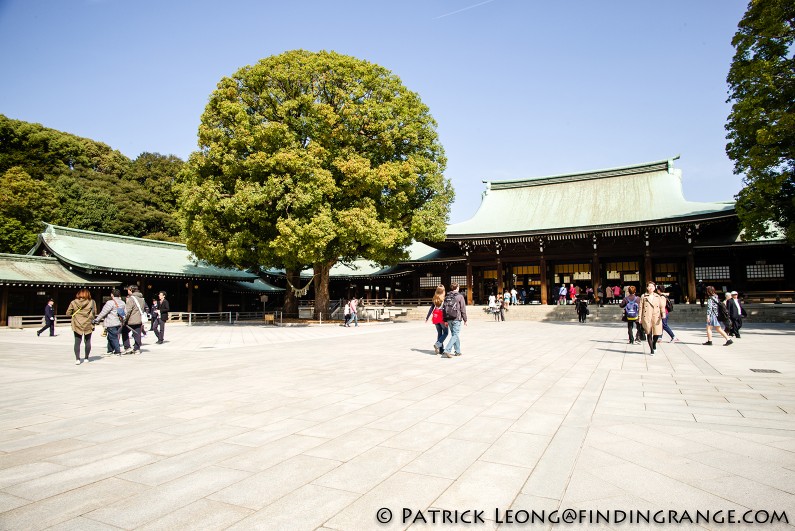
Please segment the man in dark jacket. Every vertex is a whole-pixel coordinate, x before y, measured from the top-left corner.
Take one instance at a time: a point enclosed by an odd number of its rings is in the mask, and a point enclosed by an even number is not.
[[[170,309],[169,303],[166,298],[166,291],[160,291],[158,295],[159,299],[159,302],[155,311],[155,326],[154,331],[158,339],[156,344],[164,344],[164,331],[165,323],[168,319],[168,316]]]
[[[55,336],[55,321],[54,300],[51,298],[49,298],[44,310],[44,316],[45,324],[41,329],[37,331],[37,336],[40,336],[45,330],[50,329],[50,336]]]
[[[466,303],[462,294],[458,291],[459,285],[454,282],[451,285],[451,290],[445,297],[443,305],[443,311],[448,324],[451,336],[447,346],[444,350],[442,356],[449,359],[453,353],[457,356],[462,355],[460,344],[460,332],[462,324],[467,322]]]
[[[732,290],[731,294],[732,298],[726,301],[726,305],[731,323],[731,335],[733,335],[737,338],[740,338],[740,329],[742,326],[742,320],[746,312],[742,306],[738,298],[738,292]]]

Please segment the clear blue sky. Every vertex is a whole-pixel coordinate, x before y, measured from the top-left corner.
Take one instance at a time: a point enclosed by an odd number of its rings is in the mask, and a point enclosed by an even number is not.
[[[725,124],[729,109],[725,79],[733,53],[731,39],[747,6],[747,0],[592,1],[504,0],[303,1],[299,2],[242,0],[0,0],[0,114],[102,141],[132,158],[146,151],[187,157],[196,147],[196,134],[202,110],[220,78],[264,57],[292,49],[331,50],[369,60],[390,69],[429,106],[448,157],[447,174],[457,191],[450,222],[468,220],[478,207],[484,180],[516,179],[626,165],[680,156],[686,198],[703,201],[731,200],[742,185],[725,153]]]

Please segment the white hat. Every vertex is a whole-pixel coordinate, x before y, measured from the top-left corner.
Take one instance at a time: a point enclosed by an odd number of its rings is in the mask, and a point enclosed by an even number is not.
[[[736,291],[731,291],[731,295],[738,295],[738,292]]]

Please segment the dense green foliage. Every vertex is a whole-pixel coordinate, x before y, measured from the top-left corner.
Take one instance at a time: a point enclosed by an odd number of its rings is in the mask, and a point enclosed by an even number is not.
[[[380,66],[332,52],[293,51],[264,59],[221,80],[211,96],[199,126],[199,151],[192,154],[186,166],[180,209],[185,223],[187,246],[200,258],[219,265],[243,267],[272,266],[293,270],[311,264],[316,275],[316,309],[325,308],[328,298],[328,271],[336,262],[363,258],[387,265],[406,257],[405,248],[414,240],[443,240],[453,191],[450,182],[442,176],[446,161],[436,131],[436,124],[418,95],[405,88],[398,77]]]
[[[784,230],[790,242],[795,243],[795,52],[793,45],[795,38],[795,4],[790,0],[751,0],[732,42],[736,50],[727,80],[730,87],[730,100],[734,103],[726,128],[728,132],[727,153],[734,162],[735,173],[744,173],[745,188],[737,195],[737,211],[746,235],[753,238],[767,235],[774,225]]]
[[[133,161],[104,144],[31,123],[10,119],[0,114],[0,174],[5,182],[16,182],[16,192],[4,191],[0,214],[0,252],[25,253],[30,249],[42,227],[41,221],[82,229],[116,234],[176,241],[179,237],[179,226],[175,214],[174,182],[184,163],[178,157],[144,153]]]

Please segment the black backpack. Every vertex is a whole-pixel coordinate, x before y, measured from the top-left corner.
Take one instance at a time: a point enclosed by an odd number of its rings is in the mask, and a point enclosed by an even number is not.
[[[729,323],[730,321],[728,310],[725,305],[722,301],[718,301],[717,306],[718,304],[718,321],[724,323]]]
[[[453,321],[461,319],[461,315],[456,292],[448,292],[445,297],[442,308],[444,317],[444,321]]]

